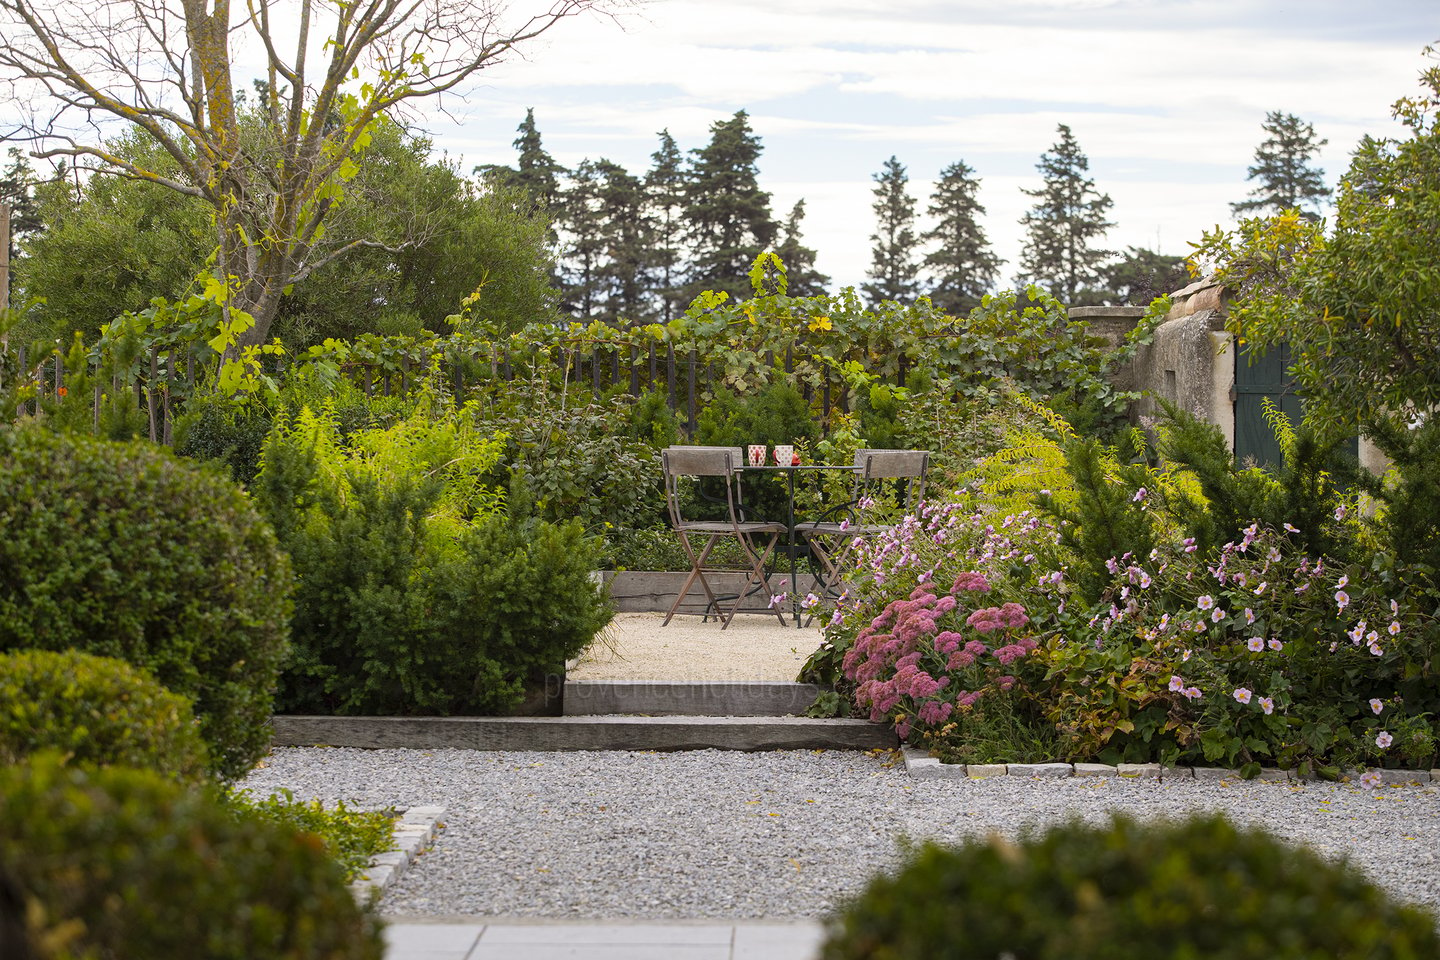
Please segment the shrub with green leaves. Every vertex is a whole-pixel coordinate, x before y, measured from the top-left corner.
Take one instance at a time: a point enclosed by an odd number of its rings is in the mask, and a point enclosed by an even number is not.
[[[0,763],[13,764],[38,751],[57,751],[73,762],[94,765],[121,765],[164,771],[190,780],[205,774],[208,756],[187,699],[169,691],[142,670],[118,660],[71,651],[26,650],[0,656]]]
[[[597,399],[585,388],[566,389],[539,375],[494,384],[481,391],[470,408],[480,429],[504,438],[503,469],[493,476],[502,486],[521,473],[534,496],[536,515],[555,523],[578,517],[588,532],[600,534],[614,528],[638,528],[664,523],[664,504],[659,455],[653,441],[670,437],[669,428],[658,416],[653,399],[638,411],[629,395]],[[645,429],[651,436],[634,436]]]
[[[898,874],[878,877],[830,922],[822,960],[932,960],[950,957],[1017,957],[1035,960],[1181,960],[1200,957],[1258,960],[1318,957],[1417,960],[1440,955],[1435,915],[1397,902],[1350,864],[1333,862],[1257,829],[1239,829],[1218,815],[1202,815],[1184,822],[1143,824],[1118,816],[1106,828],[1075,822],[1040,833],[1033,830],[1014,842],[995,836],[950,849],[927,843]]]
[[[293,560],[299,581],[292,630],[294,653],[282,681],[277,707],[283,711],[331,714],[487,714],[507,711],[519,701],[527,684],[559,669],[590,642],[611,616],[610,606],[589,579],[598,559],[599,539],[586,535],[578,519],[555,525],[531,516],[528,491],[518,483],[503,513],[498,492],[482,483],[501,445],[475,431],[467,411],[452,411],[383,431],[360,431],[346,443],[340,440],[332,416],[307,413],[277,426],[268,440],[254,492]]]
[[[327,851],[342,867],[347,883],[357,880],[369,865],[371,858],[392,848],[395,819],[394,810],[358,810],[350,808],[342,801],[333,807],[325,807],[320,800],[298,801],[289,789],[264,797],[257,797],[247,790],[231,790],[225,796],[226,802],[245,816],[315,835],[324,841]]]
[[[381,960],[383,949],[378,915],[358,905],[347,887],[342,869],[315,836],[238,811],[210,789],[186,788],[152,772],[120,767],[97,769],[62,765],[56,756],[40,755],[25,763],[0,769],[0,862],[7,865],[27,907],[31,939],[64,940],[67,953],[104,960],[189,960],[198,956],[213,960]]]
[[[287,651],[286,626],[290,609],[291,569],[271,530],[242,491],[220,472],[180,459],[150,444],[105,442],[21,425],[0,431],[0,649],[80,650],[142,666],[169,689],[193,700],[215,772],[227,778],[242,775],[266,749],[274,686]]]

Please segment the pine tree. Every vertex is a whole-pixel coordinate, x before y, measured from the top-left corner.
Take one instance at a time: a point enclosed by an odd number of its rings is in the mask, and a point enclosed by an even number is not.
[[[572,171],[564,196],[562,215],[558,222],[563,227],[564,233],[559,272],[563,309],[585,320],[595,319],[603,299],[604,280],[602,273],[605,257],[606,240],[600,200],[602,174],[598,164],[586,158]]]
[[[651,313],[648,298],[651,287],[654,258],[652,226],[647,211],[646,194],[641,180],[614,162],[603,159],[594,164],[599,180],[596,200],[603,259],[598,266],[596,273],[604,303],[599,317],[613,323],[620,321],[640,322],[650,319]]]
[[[1323,183],[1323,169],[1309,167],[1309,162],[1328,141],[1316,138],[1313,126],[1290,114],[1273,111],[1268,113],[1263,128],[1269,136],[1255,151],[1255,164],[1249,167],[1247,179],[1260,181],[1249,193],[1253,199],[1231,204],[1232,213],[1238,215],[1246,213],[1277,214],[1290,209],[1300,209],[1308,219],[1318,219],[1318,207],[1333,194]],[[1314,203],[1316,211],[1305,211],[1302,207]]]
[[[873,282],[862,284],[862,290],[873,303],[884,300],[907,301],[917,296],[919,264],[916,258],[915,201],[907,192],[908,178],[905,167],[893,155],[884,165],[882,171],[872,176],[876,183],[872,208],[877,218],[877,232],[870,237],[874,244],[872,248],[872,265],[867,275]]]
[[[34,188],[39,181],[19,148],[9,147],[7,154],[10,162],[0,173],[0,203],[11,206],[11,240],[13,261],[20,240],[42,229]]]
[[[1172,293],[1184,287],[1189,281],[1184,257],[1160,254],[1145,248],[1129,247],[1119,260],[1100,269],[1108,299],[1122,305],[1148,306],[1156,297]]]
[[[728,292],[733,298],[742,299],[751,293],[748,272],[755,258],[773,243],[779,230],[770,209],[770,194],[758,187],[756,161],[763,148],[749,127],[748,114],[742,110],[728,120],[715,122],[711,127],[712,141],[704,148],[692,150],[692,166],[685,190],[686,202],[685,217],[695,253],[685,293],[688,299],[707,289]]]
[[[653,266],[655,273],[654,283],[662,319],[671,320],[681,311],[680,280],[683,273],[684,240],[685,226],[684,222],[686,174],[682,166],[682,155],[668,130],[661,130],[659,149],[651,155],[653,164],[644,181],[653,233]]]
[[[994,255],[978,218],[986,212],[976,197],[981,182],[972,175],[976,172],[961,160],[943,169],[926,212],[937,221],[936,226],[924,234],[925,240],[936,245],[934,250],[925,256],[924,265],[935,280],[930,299],[941,309],[954,316],[966,316],[994,288],[1002,260]]]
[[[1071,307],[1097,298],[1098,268],[1114,252],[1089,246],[1115,224],[1104,219],[1113,202],[1108,195],[1097,192],[1093,179],[1087,177],[1089,163],[1067,125],[1059,124],[1060,139],[1037,163],[1045,184],[1038,190],[1022,190],[1038,202],[1020,221],[1030,234],[1021,254],[1021,271],[1041,285],[1049,288],[1053,296]]]
[[[518,151],[517,165],[513,167],[502,165],[483,165],[475,168],[475,173],[506,187],[524,190],[532,200],[535,210],[547,211],[558,219],[559,215],[557,208],[561,200],[561,179],[566,173],[565,168],[556,162],[544,148],[534,117],[534,108],[527,108],[526,117],[517,128],[518,135],[511,145]]]
[[[805,202],[802,198],[794,205],[784,224],[781,242],[775,251],[786,266],[788,295],[798,297],[815,296],[825,294],[831,278],[815,269],[816,252],[802,243],[800,224],[804,217]]]

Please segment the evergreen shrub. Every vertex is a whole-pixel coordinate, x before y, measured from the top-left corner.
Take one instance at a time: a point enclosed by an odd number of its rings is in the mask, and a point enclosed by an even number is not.
[[[427,457],[405,456],[431,447],[400,428],[356,434],[353,447],[342,447],[329,417],[307,414],[278,427],[269,439],[254,492],[294,561],[299,583],[291,634],[294,652],[283,679],[277,707],[284,712],[363,715],[387,714],[482,715],[506,712],[519,702],[527,685],[563,668],[611,618],[611,607],[589,578],[599,560],[599,538],[587,535],[578,519],[553,525],[532,515],[529,491],[518,481],[505,508],[495,490],[468,487],[475,477],[457,466],[470,459],[481,473],[494,463],[499,441],[471,439],[460,453],[440,457],[441,470]]]
[[[188,700],[165,689],[144,671],[118,660],[71,651],[60,652],[35,650],[0,655],[0,763],[12,764],[42,750],[58,751],[73,762],[96,765],[120,765],[152,769],[191,779],[205,774],[208,758]]]
[[[245,814],[222,802],[212,789],[185,788],[150,772],[120,767],[97,769],[62,765],[57,757],[41,755],[23,764],[0,769],[0,863],[7,864],[27,908],[30,941],[59,942],[65,954],[105,960],[189,960],[200,956],[210,960],[380,960],[383,950],[378,916],[357,904],[338,865],[315,836]]]
[[[946,958],[1014,957],[1035,960],[1173,960],[1222,956],[1232,960],[1296,960],[1314,958],[1413,960],[1440,955],[1435,915],[1397,903],[1351,864],[1333,862],[1258,830],[1237,828],[1218,815],[1203,815],[1183,822],[1142,824],[1118,816],[1106,827],[1074,823],[1024,835],[1015,843],[995,835],[954,849],[928,844],[895,876],[880,876],[830,923],[823,960],[939,960]]]
[[[216,470],[200,468],[150,444],[108,442],[22,425],[0,430],[0,652],[21,649],[76,650],[121,659],[144,668],[171,691],[192,699],[216,774],[235,778],[247,771],[266,749],[273,688],[287,651],[286,624],[290,608],[291,570],[270,529],[241,490]]]

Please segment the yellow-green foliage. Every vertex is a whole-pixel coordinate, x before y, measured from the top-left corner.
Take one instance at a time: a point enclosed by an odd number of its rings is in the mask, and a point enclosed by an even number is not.
[[[471,405],[457,409],[449,398],[425,388],[421,402],[409,417],[388,427],[358,430],[343,441],[336,412],[329,400],[317,412],[307,406],[275,428],[288,439],[306,441],[314,451],[318,477],[346,503],[356,482],[371,481],[383,492],[400,483],[423,477],[439,481],[442,491],[427,518],[426,530],[435,548],[446,549],[463,528],[504,508],[504,491],[484,481],[499,461],[507,437],[503,434],[484,434],[475,426],[476,418]]]
[[[1041,491],[1047,491],[1060,508],[1074,509],[1080,494],[1068,468],[1063,446],[1077,438],[1076,432],[1064,418],[1048,407],[1018,392],[1010,398],[1034,418],[1009,433],[1005,447],[984,460],[965,477],[966,484],[987,504],[1005,515],[1034,509]],[[1182,497],[1204,502],[1199,483],[1189,471],[1162,464],[1148,469],[1150,491],[1168,498]],[[1100,457],[1107,476],[1114,480],[1121,465],[1114,447],[1104,446]],[[1143,454],[1147,444],[1143,432],[1133,429],[1129,439],[1136,454]],[[1165,517],[1156,513],[1155,521],[1163,524]]]

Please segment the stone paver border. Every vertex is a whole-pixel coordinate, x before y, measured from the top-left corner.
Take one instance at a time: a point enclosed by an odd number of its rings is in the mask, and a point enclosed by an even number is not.
[[[444,806],[417,806],[406,809],[398,819],[393,832],[394,849],[375,855],[362,875],[350,885],[351,893],[362,903],[378,901],[388,887],[398,880],[408,867],[431,843],[443,827],[442,818],[445,812]]]
[[[1191,779],[1212,782],[1243,780],[1237,770],[1207,767],[1162,767],[1158,764],[1125,764],[1113,765],[1090,763],[947,764],[917,748],[901,747],[906,773],[916,779],[954,780],[1009,776],[1037,778],[1098,777],[1166,780]],[[1371,772],[1380,774],[1380,784],[1392,786],[1414,784],[1440,783],[1440,769],[1424,770],[1401,770],[1379,769]],[[1300,780],[1291,771],[1274,768],[1263,768],[1255,779],[1270,781]],[[1357,771],[1348,771],[1347,776],[1353,780],[1359,776]]]

